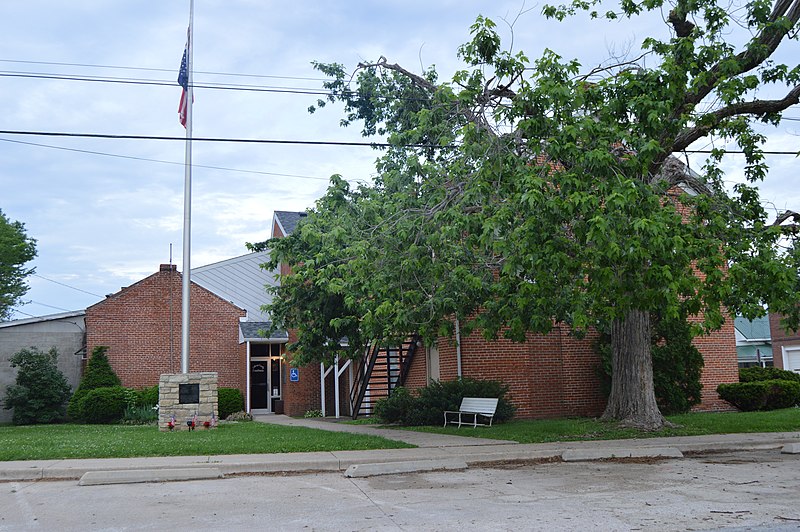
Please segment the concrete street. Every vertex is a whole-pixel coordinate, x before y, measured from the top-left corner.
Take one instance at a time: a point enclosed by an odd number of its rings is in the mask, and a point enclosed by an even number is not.
[[[800,530],[800,455],[781,454],[779,449],[716,453],[679,459],[657,460],[528,463],[473,467],[463,471],[430,472],[348,479],[339,472],[238,476],[217,480],[79,487],[76,481],[11,481],[0,484],[0,531],[14,530],[532,530]]]

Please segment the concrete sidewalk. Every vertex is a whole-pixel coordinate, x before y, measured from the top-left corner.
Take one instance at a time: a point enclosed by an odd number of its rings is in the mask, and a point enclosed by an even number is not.
[[[399,462],[423,462],[433,465],[435,461],[447,462],[458,459],[471,466],[495,462],[552,459],[586,460],[613,457],[640,456],[676,456],[675,453],[767,449],[784,447],[800,449],[800,432],[739,434],[661,438],[530,444],[520,444],[495,440],[423,433],[338,423],[316,419],[302,420],[272,415],[267,422],[381,436],[414,444],[417,448],[407,449],[271,454],[97,459],[78,459],[0,462],[0,480],[78,479],[88,472],[111,471],[137,471],[160,472],[156,480],[170,480],[169,470],[180,471],[183,479],[187,469],[198,469],[198,476],[207,476],[210,468],[225,475],[248,473],[300,473],[316,471],[345,471],[352,466],[368,464],[395,464]],[[144,475],[140,481],[154,480]]]

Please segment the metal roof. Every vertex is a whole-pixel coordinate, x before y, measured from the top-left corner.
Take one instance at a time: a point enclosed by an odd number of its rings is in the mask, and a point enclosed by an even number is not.
[[[244,255],[208,265],[192,269],[191,278],[193,282],[222,298],[247,311],[247,321],[265,322],[269,320],[268,316],[261,311],[261,306],[271,302],[272,296],[266,290],[266,286],[275,286],[279,284],[276,271],[263,270],[260,265],[266,262],[269,258],[269,251]]]
[[[68,318],[85,316],[85,310],[79,310],[77,311],[71,311],[48,315],[14,320],[4,322],[0,322],[0,328],[11,327],[36,323],[59,320]]]

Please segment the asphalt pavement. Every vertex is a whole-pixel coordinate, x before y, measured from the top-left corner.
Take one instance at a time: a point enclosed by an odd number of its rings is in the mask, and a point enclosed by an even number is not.
[[[537,444],[520,444],[508,441],[425,433],[342,423],[320,419],[297,419],[279,415],[257,416],[255,421],[379,436],[416,445],[410,449],[396,449],[241,455],[14,461],[0,462],[0,481],[82,479],[84,484],[149,482],[198,479],[237,474],[280,473],[307,473],[319,471],[338,471],[350,476],[369,476],[402,472],[448,469],[518,461],[577,461],[613,458],[634,458],[653,457],[676,458],[686,453],[700,453],[770,449],[783,449],[785,453],[800,454],[800,432],[735,434],[578,442],[560,442]]]

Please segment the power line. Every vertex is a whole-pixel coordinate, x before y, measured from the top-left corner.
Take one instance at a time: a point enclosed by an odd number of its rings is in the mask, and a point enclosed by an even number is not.
[[[32,300],[31,300],[27,303],[29,303],[50,308],[57,310],[60,310],[65,312],[69,312],[69,309],[67,309],[60,307],[55,306],[42,303]]]
[[[24,145],[47,148],[65,151],[96,155],[124,159],[158,163],[181,166],[185,164],[184,162],[169,161],[142,157],[118,154],[60,146],[0,138],[0,142],[6,142]],[[291,174],[268,172],[262,171],[241,169],[207,165],[193,164],[193,168],[201,168],[225,171],[282,177],[328,181],[329,178]]]
[[[108,139],[182,141],[190,140],[197,142],[219,142],[265,144],[296,145],[316,145],[385,148],[395,146],[389,143],[377,142],[335,141],[296,140],[231,138],[215,137],[193,137],[189,139],[182,136],[121,135],[111,134],[87,133],[57,132],[11,130],[0,130],[0,134],[11,135],[40,136],[78,138],[95,138]],[[418,148],[433,148],[437,149],[452,148],[456,146],[444,146],[425,144],[408,144],[401,147]]]
[[[111,65],[103,65],[79,63],[36,61],[22,60],[0,59],[1,63],[25,64],[55,66],[67,66],[87,68],[95,68],[139,71],[162,72],[167,72],[174,73],[176,69],[138,67]],[[252,74],[234,73],[210,71],[194,71],[195,74],[201,74],[235,77],[271,79],[279,79],[309,81],[327,81],[327,78],[319,78],[277,75],[266,75]]]
[[[174,87],[179,86],[174,82],[148,79],[104,77],[94,76],[72,76],[52,74],[0,71],[0,77],[8,77],[28,79],[40,79],[66,81],[73,81],[144,86]],[[332,94],[329,90],[289,87],[277,87],[240,84],[236,85],[206,82],[199,84],[194,82],[193,88],[216,90],[294,94],[325,96]]]
[[[413,144],[397,145],[381,142],[331,141],[309,140],[264,139],[227,138],[219,137],[194,137],[187,140],[202,142],[218,142],[264,144],[341,146],[383,148],[398,147],[432,149],[455,149],[458,145],[447,145]],[[0,134],[34,136],[43,136],[77,138],[90,138],[136,140],[186,141],[187,137],[136,135],[125,135],[90,133],[56,132],[13,130],[0,130]],[[800,151],[767,151],[761,152],[766,155],[789,155],[796,156],[800,155]],[[688,153],[710,154],[716,152],[713,150],[682,150]],[[744,154],[743,150],[721,150],[726,154]]]
[[[36,277],[40,278],[53,283],[93,296],[102,298],[103,296],[94,293],[72,286],[65,283],[61,282],[48,278],[36,273],[31,274]]]

